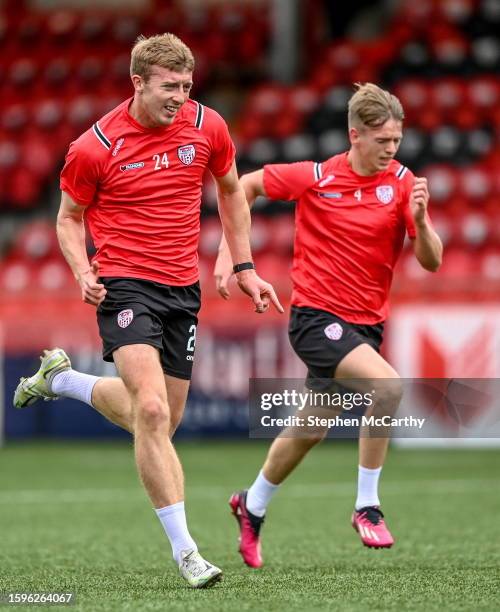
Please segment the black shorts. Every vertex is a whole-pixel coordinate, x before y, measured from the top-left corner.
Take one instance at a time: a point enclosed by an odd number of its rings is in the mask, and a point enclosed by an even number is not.
[[[113,352],[121,346],[133,344],[148,344],[159,349],[162,367],[164,372],[175,377],[188,380],[191,378],[195,347],[197,316],[200,306],[200,288],[198,282],[188,286],[172,286],[141,279],[121,278],[100,278],[107,290],[107,296],[97,310],[97,319],[100,333],[103,343],[103,360],[113,362]]]
[[[337,316],[326,311],[307,307],[292,306],[289,327],[289,336],[293,349],[308,368],[308,374],[306,383],[308,387],[317,388],[325,386],[318,379],[333,379],[336,369],[341,360],[356,347],[365,343],[369,345],[378,352],[383,339],[383,323],[372,325],[364,325],[349,323]]]

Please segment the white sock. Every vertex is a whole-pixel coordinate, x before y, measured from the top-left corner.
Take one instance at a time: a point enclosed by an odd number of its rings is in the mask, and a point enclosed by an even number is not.
[[[172,547],[172,551],[174,560],[179,563],[180,552],[186,550],[198,550],[198,549],[188,530],[186,521],[184,501],[158,509],[154,509],[160,520]]]
[[[369,506],[380,506],[380,501],[378,495],[378,485],[379,477],[383,467],[372,469],[366,468],[360,465],[358,468],[358,488],[357,497],[355,505],[356,510]]]
[[[55,394],[70,398],[79,400],[92,406],[91,400],[93,387],[99,379],[99,377],[79,372],[71,369],[56,374],[52,380],[51,385],[51,391]]]
[[[261,469],[255,481],[249,489],[247,494],[246,503],[247,510],[252,514],[259,517],[264,516],[267,506],[271,499],[278,489],[280,485],[271,484],[264,476]]]

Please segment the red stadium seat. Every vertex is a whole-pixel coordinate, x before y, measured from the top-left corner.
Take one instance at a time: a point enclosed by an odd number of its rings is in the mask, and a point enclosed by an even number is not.
[[[428,271],[424,270],[411,250],[403,255],[399,267],[399,269],[406,279],[412,282],[425,280],[428,275]]]
[[[0,263],[0,291],[4,294],[13,294],[28,290],[31,286],[31,271],[29,265],[24,261],[13,259]]]
[[[105,40],[107,36],[108,21],[104,15],[94,14],[89,14],[84,16],[79,26],[79,36],[84,43],[94,45]]]
[[[131,15],[123,15],[114,19],[111,28],[113,36],[116,42],[128,46],[132,44],[141,32],[141,21],[139,17]]]
[[[268,220],[270,233],[270,248],[274,253],[286,256],[291,256],[293,249],[295,230],[295,224],[294,215],[289,213],[284,214],[280,214]]]
[[[428,181],[429,191],[433,202],[440,204],[444,204],[450,201],[455,194],[458,186],[458,179],[457,172],[452,166],[446,165],[434,165],[422,170],[422,175],[427,177]]]
[[[493,189],[493,183],[489,173],[481,167],[476,166],[465,168],[460,172],[459,177],[460,188],[464,196],[471,201],[477,201],[479,204],[485,201],[490,195]]]
[[[3,170],[7,171],[14,167],[17,163],[20,158],[20,149],[14,140],[8,140],[4,139],[0,141],[0,171]]]
[[[269,224],[266,218],[261,215],[254,215],[252,217],[252,225],[251,238],[252,252],[256,254],[265,251],[270,247],[271,235]]]
[[[80,81],[83,86],[88,85],[95,87],[99,84],[99,81],[103,74],[104,69],[103,60],[99,57],[93,55],[82,58],[82,59],[77,69],[77,75]]]
[[[10,132],[19,132],[28,125],[29,115],[28,110],[24,104],[13,104],[10,106],[6,107],[2,114],[1,125],[2,128]]]
[[[399,14],[401,21],[405,24],[410,25],[410,24],[417,28],[420,25],[427,25],[431,20],[434,9],[434,5],[433,0],[420,0],[418,3],[413,0],[402,0],[399,4]]]
[[[267,163],[275,163],[279,152],[279,144],[278,142],[268,138],[261,138],[252,142],[247,149],[246,153],[248,158],[254,166],[259,167]]]
[[[438,35],[430,42],[434,58],[437,63],[448,69],[453,69],[458,68],[463,64],[467,57],[469,50],[469,46],[466,39],[455,31],[442,36]]]
[[[248,112],[243,115],[240,121],[238,127],[238,133],[243,141],[252,141],[259,137],[261,133],[262,129],[262,122],[260,116],[257,114],[253,114]]]
[[[47,261],[40,265],[33,274],[33,282],[34,286],[44,291],[54,291],[61,290],[73,285],[74,279],[68,265],[64,261],[59,258]]]
[[[410,120],[418,120],[420,115],[425,108],[427,108],[430,100],[430,88],[424,81],[415,79],[413,80],[408,80],[395,86],[395,94],[397,95],[405,109],[405,112]]]
[[[295,161],[310,160],[315,157],[316,149],[316,141],[312,135],[305,133],[293,135],[285,139],[283,143],[283,151],[285,160],[290,163]]]
[[[456,109],[461,106],[464,102],[466,91],[465,83],[455,79],[441,79],[434,82],[431,89],[431,94],[433,102],[443,114]]]
[[[255,259],[256,267],[262,277],[273,284],[274,288],[281,293],[285,290],[289,289],[291,283],[290,278],[291,260],[285,258],[281,255],[268,252],[264,252],[257,255]]]
[[[276,115],[284,110],[286,105],[287,91],[279,86],[269,85],[260,88],[250,95],[247,104],[250,112],[266,115]]]
[[[12,254],[27,261],[32,260],[45,260],[49,258],[61,257],[57,240],[54,223],[47,221],[39,220],[24,226],[16,237],[12,251]]]
[[[500,102],[500,84],[499,80],[492,77],[479,77],[469,82],[467,90],[469,103],[484,120],[492,120],[494,111],[498,108]]]
[[[16,60],[10,67],[9,77],[12,83],[17,87],[30,87],[34,82],[38,71],[38,67],[34,60],[30,58],[22,58]]]
[[[470,213],[462,219],[461,228],[461,236],[464,243],[470,247],[478,247],[483,245],[487,240],[489,231],[488,224],[488,219],[486,215],[478,213]]]
[[[280,114],[271,122],[269,127],[266,132],[277,139],[282,140],[298,132],[301,128],[303,124],[303,117],[300,113],[292,111],[287,111]],[[260,124],[262,131],[262,120]]]
[[[441,212],[434,212],[431,205],[431,213],[432,223],[435,230],[439,236],[442,242],[444,247],[445,247],[452,242],[455,228],[451,218],[445,215]]]
[[[96,119],[100,116],[99,111],[96,107],[97,105],[95,100],[90,96],[78,96],[69,103],[67,111],[67,117],[70,124],[75,127],[83,131],[89,128]]]
[[[54,167],[57,161],[57,157],[53,148],[47,140],[38,134],[34,134],[25,136],[22,146],[23,161],[27,169],[33,174],[34,180],[40,180],[48,178]]]
[[[63,57],[56,57],[48,62],[44,71],[44,76],[47,88],[55,86],[62,87],[67,83],[71,75],[71,65],[68,59]]]
[[[39,180],[25,166],[17,166],[8,178],[7,185],[7,200],[11,202],[16,208],[33,208],[37,203],[37,199],[41,185]]]
[[[200,255],[204,257],[215,257],[217,253],[222,233],[221,221],[216,217],[213,218],[203,219],[201,223],[201,230],[199,248]]]
[[[437,15],[445,20],[459,25],[467,21],[471,16],[475,7],[475,0],[444,0],[436,3]]]
[[[55,99],[46,99],[48,100],[37,102],[37,103],[34,109],[34,119],[37,126],[44,130],[52,130],[58,126],[61,123],[63,115],[63,107],[60,101]]]
[[[326,54],[324,60],[329,67],[336,72],[346,74],[351,72],[359,66],[362,60],[358,46],[354,43],[349,41],[343,41],[345,42],[336,43],[326,50]]]
[[[312,87],[305,84],[292,88],[289,95],[289,105],[293,112],[296,112],[304,114],[308,114],[316,110],[319,105],[320,99],[318,91]]]
[[[475,276],[477,271],[475,260],[475,256],[462,248],[450,248],[447,251],[440,269],[439,274],[442,282],[446,282],[446,278],[461,280],[465,278]]]
[[[480,264],[480,271],[483,278],[494,281],[500,281],[500,248],[497,246],[487,250],[482,254]]]
[[[49,13],[46,24],[47,34],[54,43],[60,45],[68,43],[75,39],[79,23],[78,15],[70,10],[60,10]]]
[[[257,28],[248,28],[239,33],[236,39],[235,44],[238,56],[241,62],[245,64],[255,63],[261,59],[264,51],[264,41],[263,32]]]

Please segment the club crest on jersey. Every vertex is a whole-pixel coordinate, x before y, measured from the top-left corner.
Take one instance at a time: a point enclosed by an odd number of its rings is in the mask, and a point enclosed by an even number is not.
[[[325,335],[331,340],[338,340],[342,337],[343,333],[343,329],[341,325],[338,323],[333,323],[329,325],[324,329],[324,331]]]
[[[196,153],[195,146],[191,144],[183,146],[177,148],[178,156],[181,162],[185,165],[190,165],[194,161]]]
[[[122,328],[126,328],[132,322],[134,317],[132,309],[127,309],[120,311],[117,316],[117,321],[118,325]]]
[[[379,201],[385,204],[389,204],[392,200],[394,195],[393,191],[393,187],[389,185],[382,186],[378,186],[376,189],[376,195]]]

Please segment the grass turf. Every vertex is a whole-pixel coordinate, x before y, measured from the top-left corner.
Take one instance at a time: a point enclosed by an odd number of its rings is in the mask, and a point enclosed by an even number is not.
[[[244,567],[236,550],[236,524],[226,504],[231,490],[250,484],[264,456],[267,446],[253,440],[239,443],[184,443],[178,447],[186,471],[188,520],[202,553],[225,570],[224,581],[211,590],[195,591],[184,585],[170,559],[170,548],[136,477],[130,444],[42,444],[10,445],[0,451],[0,592],[76,592],[75,610],[263,611],[288,610],[499,610],[500,536],[498,513],[500,498],[500,452],[496,450],[391,450],[381,485],[384,512],[397,541],[392,550],[365,550],[350,524],[356,480],[356,449],[354,444],[327,442],[313,451],[274,499],[263,531],[266,566],[258,571]]]

